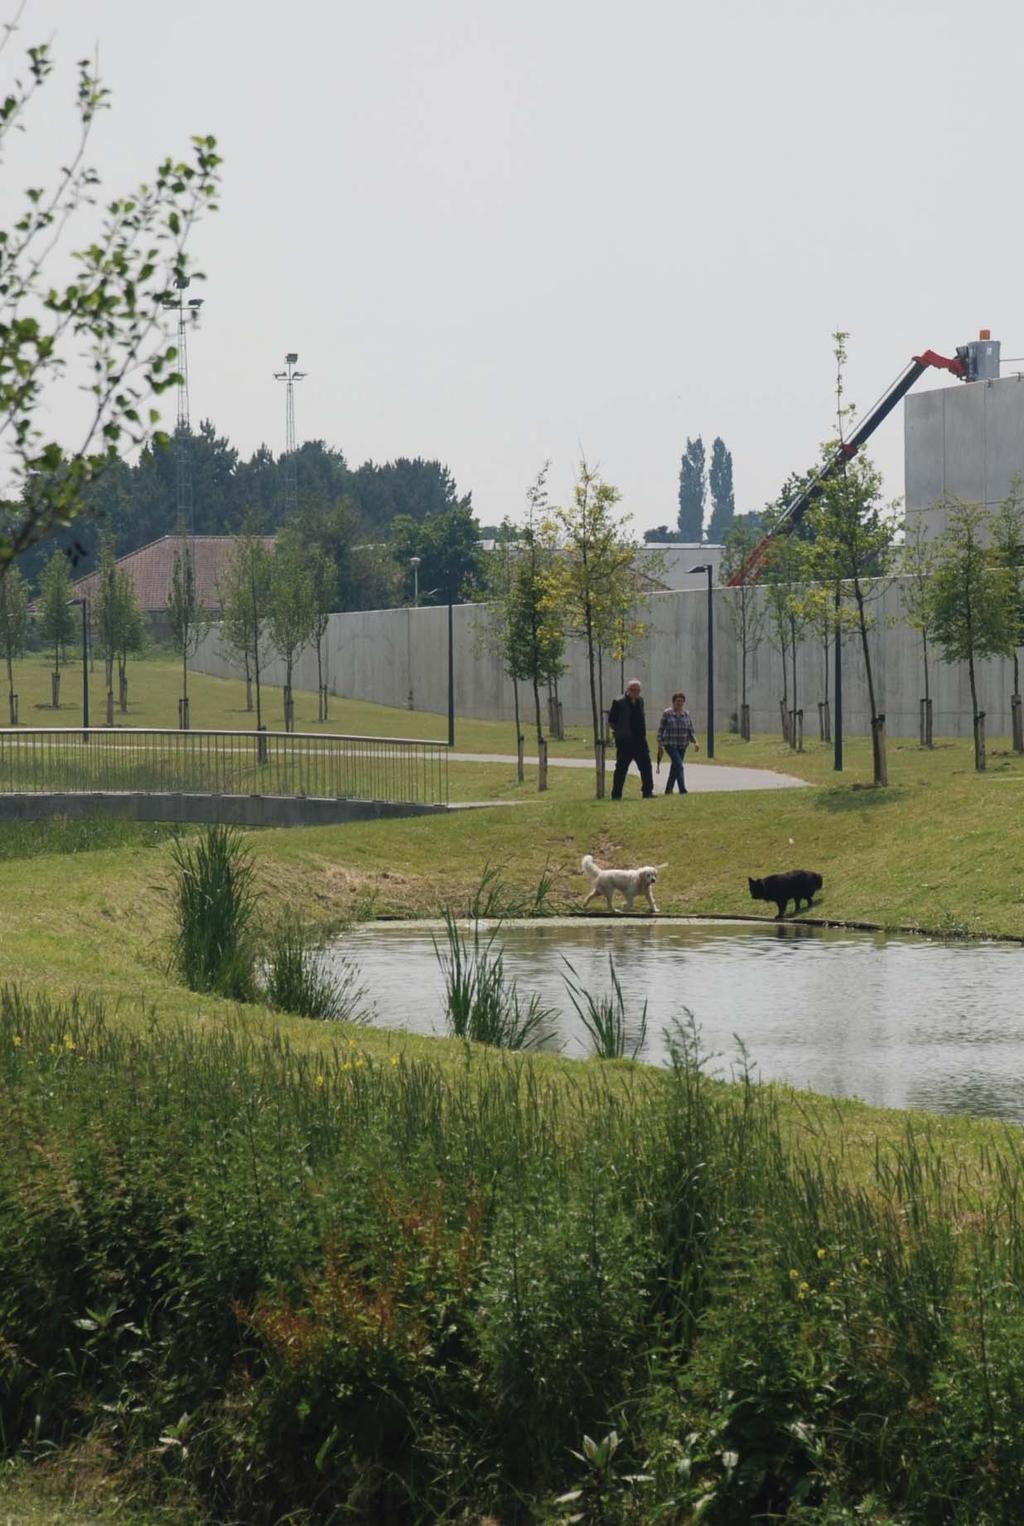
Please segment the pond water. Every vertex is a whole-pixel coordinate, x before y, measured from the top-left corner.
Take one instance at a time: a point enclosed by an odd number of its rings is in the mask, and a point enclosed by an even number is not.
[[[558,1013],[544,1047],[579,1056],[589,1053],[589,1041],[564,989],[564,958],[571,960],[583,985],[597,994],[610,990],[608,955],[612,955],[629,1007],[637,1014],[648,1000],[648,1033],[639,1059],[659,1065],[668,1062],[667,1029],[689,1009],[697,1023],[711,1073],[730,1075],[744,1046],[756,1075],[820,1093],[859,1098],[876,1105],[1024,1120],[1024,948],[1009,944],[951,943],[787,924],[660,922],[579,918],[503,925],[499,935],[506,952],[506,969],[526,996],[534,992]],[[374,1024],[428,1034],[444,1034],[444,982],[432,939],[444,942],[444,927],[409,923],[360,927],[347,934],[336,950],[355,962],[374,1006]]]

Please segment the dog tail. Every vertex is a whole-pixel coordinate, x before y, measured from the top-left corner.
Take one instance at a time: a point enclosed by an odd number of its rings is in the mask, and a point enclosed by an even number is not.
[[[581,863],[581,871],[592,881],[596,880],[599,873],[598,867],[591,855],[588,854],[583,856]]]

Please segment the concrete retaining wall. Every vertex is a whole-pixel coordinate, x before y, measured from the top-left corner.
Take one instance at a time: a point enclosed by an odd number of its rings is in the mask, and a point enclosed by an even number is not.
[[[141,821],[222,824],[249,827],[319,826],[351,821],[413,816],[447,811],[445,806],[401,803],[287,797],[127,792],[64,793],[26,792],[0,794],[0,820],[33,821],[60,815],[76,818],[105,815]]]
[[[333,614],[326,637],[326,675],[332,694],[443,714],[447,712],[447,612],[444,607]],[[625,677],[637,676],[644,685],[650,717],[668,703],[673,690],[683,688],[699,729],[706,726],[707,592],[676,591],[650,595],[638,611],[649,627],[626,661]],[[917,737],[922,680],[920,636],[901,622],[901,594],[898,580],[884,588],[871,604],[874,626],[870,639],[878,704],[892,737]],[[469,718],[510,719],[513,713],[512,685],[503,673],[500,658],[487,650],[482,638],[487,606],[465,605],[454,608],[456,715]],[[738,594],[724,588],[714,590],[716,728],[725,732],[740,706],[739,650],[728,611]],[[966,667],[947,665],[936,659],[930,665],[935,736],[971,736],[971,705]],[[765,637],[749,661],[748,694],[754,731],[778,731],[782,684],[781,658]],[[979,697],[990,737],[1010,735],[1011,662],[1000,660],[979,665]],[[843,660],[845,730],[850,735],[868,734],[870,713],[860,643],[852,636],[845,642]],[[797,653],[797,697],[805,712],[805,736],[816,736],[818,699],[825,697],[822,648],[807,638]],[[567,653],[569,668],[559,685],[567,724],[590,724],[590,705],[586,658],[582,643],[571,642]],[[224,655],[214,627],[195,662],[196,670],[224,678],[241,676]],[[316,653],[305,652],[295,673],[295,687],[316,691]],[[604,706],[621,688],[619,665],[607,659],[604,676]],[[272,659],[263,674],[268,686],[283,683],[283,664]],[[533,697],[526,692],[520,698],[528,721]],[[281,705],[279,693],[267,695],[268,708]]]

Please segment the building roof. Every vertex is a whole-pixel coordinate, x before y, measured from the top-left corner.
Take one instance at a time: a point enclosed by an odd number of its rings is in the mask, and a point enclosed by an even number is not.
[[[182,537],[166,535],[118,559],[117,566],[127,572],[132,580],[137,600],[143,613],[158,613],[167,609],[170,599],[176,549],[181,545]],[[208,610],[219,611],[221,606],[219,585],[238,537],[199,535],[185,537],[193,550],[198,601]],[[77,595],[92,598],[98,593],[99,571],[94,571],[73,584]],[[259,537],[265,547],[273,550],[274,537]]]

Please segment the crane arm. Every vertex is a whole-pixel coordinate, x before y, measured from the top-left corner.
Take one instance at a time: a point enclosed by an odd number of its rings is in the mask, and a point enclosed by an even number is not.
[[[728,581],[727,586],[736,586],[752,581],[759,571],[776,537],[791,533],[801,521],[808,508],[821,494],[828,479],[846,462],[851,459],[929,367],[944,368],[964,380],[968,373],[964,360],[958,355],[952,358],[943,356],[932,350],[926,350],[912,360],[875,406],[866,415],[847,440],[840,443],[824,464],[806,484],[788,506],[775,526],[755,546],[744,563]]]

